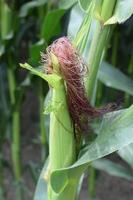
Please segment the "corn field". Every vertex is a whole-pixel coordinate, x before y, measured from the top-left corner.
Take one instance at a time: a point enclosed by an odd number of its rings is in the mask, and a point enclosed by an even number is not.
[[[99,179],[102,173],[114,180],[116,179],[128,184],[125,188],[131,186],[131,193],[133,193],[132,182],[133,184],[133,15],[133,0],[37,0],[0,0],[0,200],[27,200],[31,199],[38,200],[102,200],[107,199],[107,194],[109,200],[119,199],[124,200],[132,200],[133,194],[125,196],[124,190],[119,192],[119,194],[111,196],[111,187],[107,193],[104,179]],[[100,196],[97,191],[98,183],[103,189]],[[117,184],[112,186],[117,188]]]

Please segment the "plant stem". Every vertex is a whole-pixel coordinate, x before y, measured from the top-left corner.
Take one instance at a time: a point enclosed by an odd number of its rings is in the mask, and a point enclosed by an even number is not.
[[[22,189],[20,188],[21,176],[22,176],[21,171],[20,153],[20,105],[17,105],[17,103],[18,103],[16,98],[15,95],[16,86],[15,77],[14,71],[12,67],[12,62],[11,55],[9,55],[8,58],[8,65],[9,65],[7,70],[8,80],[9,90],[11,106],[12,114],[12,141],[11,148],[12,156],[13,170],[15,178],[15,179],[17,186],[16,188],[17,192],[17,199],[20,200],[21,200],[23,195],[22,194]]]
[[[104,22],[110,18],[111,17],[114,10],[115,5],[117,1],[118,0],[110,0],[112,1],[108,0],[104,0],[102,6],[101,12],[101,16],[104,21]]]
[[[132,52],[129,64],[128,69],[128,73],[130,76],[133,72],[133,50]],[[128,106],[130,104],[130,100],[131,96],[129,94],[125,93],[125,106]]]
[[[119,37],[118,33],[117,32],[114,36],[114,39],[112,49],[112,64],[115,68],[117,64],[117,55],[118,47],[118,43],[119,39],[118,41]]]
[[[97,80],[97,75],[99,67],[99,66],[101,62],[105,47],[106,47],[110,31],[110,26],[103,26],[103,24],[99,21],[96,22],[96,27],[94,35],[92,41],[89,53],[88,63],[89,67],[89,74],[87,79],[86,80],[86,85],[88,97],[89,97],[92,104],[93,106],[95,103],[95,99]],[[101,11],[101,18],[105,21],[110,17],[111,17],[116,1],[116,0],[111,1],[107,0],[104,0],[103,3]]]
[[[12,137],[12,154],[13,168],[16,184],[17,184],[16,189],[16,195],[18,200],[23,200],[23,192],[21,186],[21,180],[22,174],[21,170],[20,153],[20,110],[21,109],[17,108],[13,111],[12,122],[12,134],[13,132]]]
[[[88,199],[93,199],[95,196],[95,192],[96,178],[96,169],[95,171],[94,167],[90,166],[89,169],[89,176],[88,183],[89,187],[88,192],[89,190],[89,196],[90,198]]]
[[[88,77],[86,80],[86,84],[87,94],[92,105],[96,104],[95,103],[96,96],[97,82],[97,76],[100,64],[102,60],[104,51],[106,50],[107,43],[109,42],[110,28],[110,26],[104,26],[104,24],[103,23],[111,17],[113,12],[116,1],[117,0],[111,0],[113,1],[108,0],[104,0],[102,4],[101,11],[101,17],[102,21],[101,22],[99,21],[96,22],[96,27],[95,31],[90,48],[89,53],[88,63],[89,67],[89,72]],[[89,193],[91,198],[93,198],[95,195],[95,169],[91,166],[89,169]]]
[[[3,169],[3,160],[2,149],[0,146],[0,199],[3,200],[4,200],[4,192],[5,194],[4,187],[4,181],[3,172],[4,174]]]
[[[20,131],[20,118],[19,109],[16,109],[13,113],[12,129],[13,133],[12,138],[12,155],[14,172],[17,183],[18,182],[21,180],[21,171],[20,156],[20,133],[19,135]]]
[[[97,81],[97,75],[101,58],[103,51],[103,49],[105,45],[107,38],[109,30],[109,27],[105,27],[103,30],[99,22],[97,22],[97,25],[94,37],[90,48],[89,55],[89,60],[88,64],[90,68],[89,75],[89,77],[86,82],[87,86],[87,92],[89,99],[90,97],[91,104],[93,104],[94,106],[95,100],[96,87]]]

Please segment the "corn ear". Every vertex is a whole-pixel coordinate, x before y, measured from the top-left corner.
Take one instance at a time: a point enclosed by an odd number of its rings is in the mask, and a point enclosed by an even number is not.
[[[74,163],[76,159],[75,144],[74,131],[72,122],[69,113],[67,105],[66,94],[65,86],[64,81],[58,74],[59,70],[58,71],[59,65],[57,58],[52,54],[51,55],[51,59],[53,67],[53,72],[57,72],[55,73],[47,75],[33,68],[28,64],[21,64],[21,67],[25,68],[29,70],[33,73],[48,81],[49,85],[51,85],[53,94],[52,95],[50,114],[50,125],[49,146],[49,176],[55,170],[70,166],[70,165]],[[68,195],[70,195],[69,200],[74,200],[76,194],[77,184],[71,182],[68,186],[64,188],[64,191],[62,191],[58,194],[54,192],[50,184],[50,178],[48,178],[48,199],[51,200],[68,200]]]

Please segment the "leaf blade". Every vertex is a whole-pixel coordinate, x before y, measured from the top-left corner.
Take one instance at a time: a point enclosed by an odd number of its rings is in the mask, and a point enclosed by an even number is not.
[[[90,5],[90,3],[94,0],[78,0],[80,6],[82,10],[86,12],[88,9]]]
[[[133,117],[132,119],[133,111],[133,106],[131,106],[131,107],[120,112],[118,110],[116,113],[116,117],[113,117],[108,114],[102,123],[102,127],[101,128],[100,133],[94,142],[86,148],[86,152],[80,157],[78,161],[71,166],[70,167],[59,170],[54,171],[51,176],[51,184],[54,189],[54,185],[57,182],[54,182],[55,176],[60,176],[65,173],[67,173],[70,182],[76,179],[82,174],[84,170],[88,167],[89,163],[97,159],[101,158],[118,150],[124,147],[133,142],[133,133],[132,135],[133,129]],[[62,187],[62,185],[59,186]]]
[[[128,163],[131,167],[132,169],[133,167],[133,143],[131,143],[131,144],[122,149],[118,151],[119,156]]]
[[[133,173],[128,170],[124,167],[119,164],[117,164],[107,159],[100,159],[98,160],[93,162],[92,165],[94,167],[99,170],[105,171],[107,173],[113,176],[114,176],[126,179],[132,181],[133,181]]]
[[[43,39],[44,37],[46,41],[47,41],[52,37],[58,34],[60,27],[60,20],[63,15],[64,15],[65,11],[66,10],[61,9],[57,9],[55,10],[49,11],[44,20],[42,25],[41,32],[41,36]],[[54,24],[53,22],[54,20]]]
[[[105,22],[105,25],[119,23],[123,23],[128,19],[130,18],[133,13],[133,1],[131,0],[118,0],[114,14],[110,19]]]
[[[120,90],[124,92],[127,92],[128,94],[133,95],[133,81],[127,76],[118,69],[114,67],[108,63],[107,62],[103,62],[101,65],[98,75],[99,80],[107,86],[112,88]]]

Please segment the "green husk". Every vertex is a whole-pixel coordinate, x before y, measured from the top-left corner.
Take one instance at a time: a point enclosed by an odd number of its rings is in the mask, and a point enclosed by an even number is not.
[[[49,85],[52,86],[52,99],[50,103],[46,109],[45,107],[45,111],[46,115],[49,111],[50,113],[50,125],[49,146],[49,157],[48,178],[48,196],[49,200],[67,200],[68,198],[68,194],[70,195],[69,199],[74,200],[75,198],[77,186],[75,183],[67,186],[63,192],[63,190],[58,194],[55,193],[52,188],[49,181],[50,179],[50,174],[55,170],[70,166],[74,163],[76,159],[75,142],[73,125],[70,117],[67,105],[66,97],[66,93],[64,81],[60,75],[59,74],[59,64],[57,58],[53,55],[55,54],[51,54],[51,59],[53,67],[53,74],[46,75],[27,64],[21,64],[21,67],[23,67],[31,71],[35,74],[48,81]],[[67,179],[65,176],[66,180],[66,185],[67,183]]]

